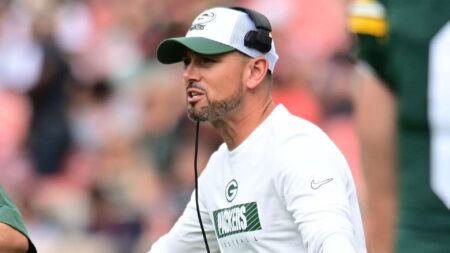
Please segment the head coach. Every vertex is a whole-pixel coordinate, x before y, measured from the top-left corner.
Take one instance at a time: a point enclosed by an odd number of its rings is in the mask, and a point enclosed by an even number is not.
[[[364,235],[354,183],[346,161],[338,149],[318,127],[307,121],[293,115],[282,105],[275,105],[271,96],[272,77],[278,57],[272,37],[270,23],[264,15],[252,10],[236,7],[216,7],[204,11],[195,18],[185,37],[170,38],[161,42],[157,50],[157,59],[164,64],[180,62],[184,64],[183,77],[188,117],[198,123],[206,121],[216,129],[224,142],[211,156],[199,179],[191,199],[183,213],[171,230],[152,245],[150,253],[165,252],[169,253],[188,252],[277,252],[288,253],[292,252],[325,253],[333,252],[366,253]]]

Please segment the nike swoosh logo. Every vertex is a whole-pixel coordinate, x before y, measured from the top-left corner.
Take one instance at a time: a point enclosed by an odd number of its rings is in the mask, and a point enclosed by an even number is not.
[[[321,181],[315,182],[313,179],[311,182],[311,187],[314,191],[315,190],[321,187],[321,186],[330,182],[334,179],[333,178],[329,178]]]

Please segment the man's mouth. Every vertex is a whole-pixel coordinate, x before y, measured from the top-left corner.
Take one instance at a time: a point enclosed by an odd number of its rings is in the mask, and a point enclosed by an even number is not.
[[[190,103],[195,103],[201,100],[205,95],[205,94],[202,90],[195,88],[188,88],[187,91],[187,102]]]

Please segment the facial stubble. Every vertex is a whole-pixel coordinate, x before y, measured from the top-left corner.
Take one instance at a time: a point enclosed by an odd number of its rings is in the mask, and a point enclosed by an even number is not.
[[[243,92],[243,88],[240,84],[238,88],[235,93],[224,99],[219,101],[215,101],[211,100],[206,96],[207,101],[207,105],[197,110],[193,105],[188,104],[187,112],[188,118],[194,121],[207,121],[212,122],[220,119],[224,115],[229,112],[238,107],[242,100]]]

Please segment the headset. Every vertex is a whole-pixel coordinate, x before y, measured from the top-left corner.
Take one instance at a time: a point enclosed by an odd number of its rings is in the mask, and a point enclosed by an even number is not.
[[[266,53],[270,51],[272,46],[272,38],[270,37],[270,33],[272,30],[271,25],[267,17],[260,13],[256,11],[241,7],[231,7],[229,8],[246,13],[250,18],[256,26],[257,30],[252,30],[247,33],[244,40],[244,45],[250,48],[255,49],[262,53]]]

